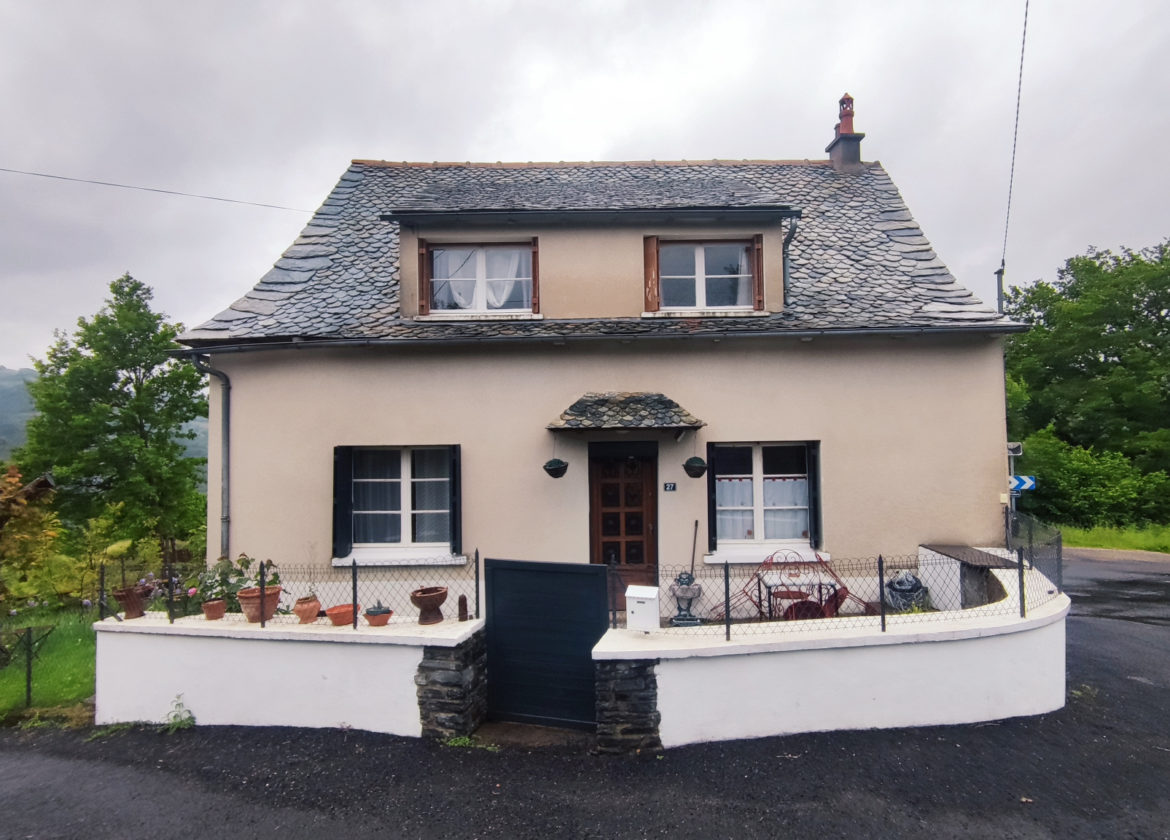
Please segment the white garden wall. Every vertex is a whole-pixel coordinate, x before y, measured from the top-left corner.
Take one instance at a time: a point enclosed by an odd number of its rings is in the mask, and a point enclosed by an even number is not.
[[[452,622],[426,627],[406,623],[385,628],[279,625],[265,627],[228,621],[210,622],[194,617],[168,624],[162,614],[149,614],[143,618],[118,623],[112,618],[97,624],[96,723],[100,725],[130,721],[163,722],[177,697],[201,725],[263,725],[352,728],[409,736],[420,736],[421,724],[415,681],[424,646],[455,647],[483,626],[482,621]]]
[[[1061,708],[1065,700],[1065,619],[1071,602],[1063,595],[1029,611],[1027,619],[972,610],[929,623],[893,617],[886,633],[875,632],[874,619],[836,619],[830,629],[744,637],[727,642],[721,637],[689,635],[677,629],[657,634],[611,629],[594,650],[594,659],[657,659],[657,703],[661,718],[659,732],[663,746],[818,731],[967,723],[1043,713]]]

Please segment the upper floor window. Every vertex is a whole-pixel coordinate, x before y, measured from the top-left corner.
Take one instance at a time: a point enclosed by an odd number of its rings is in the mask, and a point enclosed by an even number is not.
[[[471,314],[512,313],[534,313],[539,311],[537,276],[537,246],[535,239],[528,243],[474,244],[429,244],[420,239],[420,313],[466,313]]]
[[[762,236],[756,236],[752,240],[730,241],[664,241],[656,237],[646,237],[646,311],[733,310],[763,309],[762,275]]]

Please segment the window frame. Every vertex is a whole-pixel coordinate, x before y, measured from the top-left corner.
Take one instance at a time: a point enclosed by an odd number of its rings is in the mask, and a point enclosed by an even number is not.
[[[658,312],[682,315],[711,312],[732,315],[764,311],[763,272],[763,234],[756,234],[751,236],[679,238],[650,235],[644,237],[644,307],[646,312]],[[752,302],[750,306],[727,306],[713,307],[697,304],[701,300],[705,304],[705,286],[699,281],[703,275],[699,272],[696,258],[696,306],[690,307],[664,306],[662,302],[662,279],[660,271],[660,248],[664,245],[689,244],[696,246],[742,244],[749,247],[752,290]]]
[[[708,442],[707,449],[708,473],[708,552],[755,546],[807,545],[814,549],[822,548],[820,460],[820,441],[760,441],[724,442]],[[781,538],[765,538],[764,510],[781,508],[765,507],[763,492],[763,448],[784,446],[804,446],[807,489],[807,537]],[[751,447],[752,453],[752,492],[753,534],[759,534],[749,539],[720,538],[718,532],[718,514],[721,509],[717,503],[717,488],[716,457],[719,448]],[[802,509],[800,505],[790,509]]]
[[[438,562],[461,555],[461,448],[457,445],[402,445],[338,446],[334,448],[333,481],[333,564],[348,564],[351,560],[388,563],[424,560]],[[354,488],[357,483],[384,481],[376,478],[357,478],[354,474],[355,452],[373,450],[396,451],[400,459],[399,477],[384,482],[397,481],[400,486],[399,510],[394,511],[400,518],[400,534],[404,538],[397,542],[355,542],[354,518],[364,512],[355,509]],[[413,454],[425,450],[445,452],[447,457],[447,506],[445,511],[434,509],[414,509],[412,489],[415,483],[433,479],[414,477]],[[439,542],[414,542],[414,514],[447,512],[449,525],[448,540]]]
[[[420,315],[453,318],[464,316],[479,318],[505,318],[540,314],[539,267],[539,237],[534,236],[526,240],[502,241],[433,241],[421,237],[417,239],[418,261],[418,311]],[[433,250],[444,248],[468,248],[472,249],[511,248],[531,251],[531,309],[516,308],[504,309],[477,308],[457,309],[432,309],[433,276]],[[477,271],[476,282],[476,295],[485,294],[486,278],[479,276]]]

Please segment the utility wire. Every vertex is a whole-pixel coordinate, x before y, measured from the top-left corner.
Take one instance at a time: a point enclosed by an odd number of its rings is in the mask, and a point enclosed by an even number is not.
[[[1014,170],[1016,155],[1023,72],[1026,40],[1029,0],[1025,0],[1025,5],[1017,88],[1017,96],[1012,148],[1008,193],[1000,271],[1002,285],[1002,273],[1005,267],[1006,253],[1013,187],[1014,183]]]
[[[70,177],[44,173],[18,170],[0,167],[0,172],[4,172],[88,184],[180,196],[274,209],[302,213],[311,213],[312,211],[270,204],[170,190],[130,185],[87,179]]]

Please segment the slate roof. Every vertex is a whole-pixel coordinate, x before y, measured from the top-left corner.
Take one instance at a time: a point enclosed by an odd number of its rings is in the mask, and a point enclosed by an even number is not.
[[[704,422],[696,418],[672,400],[660,393],[640,392],[615,392],[597,393],[591,392],[585,394],[571,405],[555,420],[546,427],[551,430],[593,429],[657,428],[674,429],[693,429],[705,426]]]
[[[934,251],[880,163],[868,163],[851,172],[836,171],[828,161],[740,161],[531,164],[420,164],[355,161],[292,245],[250,292],[212,319],[180,336],[180,341],[196,348],[267,342],[325,340],[381,342],[679,336],[835,331],[920,330],[1012,330],[1018,328],[959,285]],[[789,303],[782,312],[763,317],[555,319],[520,321],[424,321],[404,317],[399,307],[399,223],[384,218],[392,213],[480,211],[615,211],[721,207],[742,209],[780,207],[799,209],[803,214],[790,249]]]

